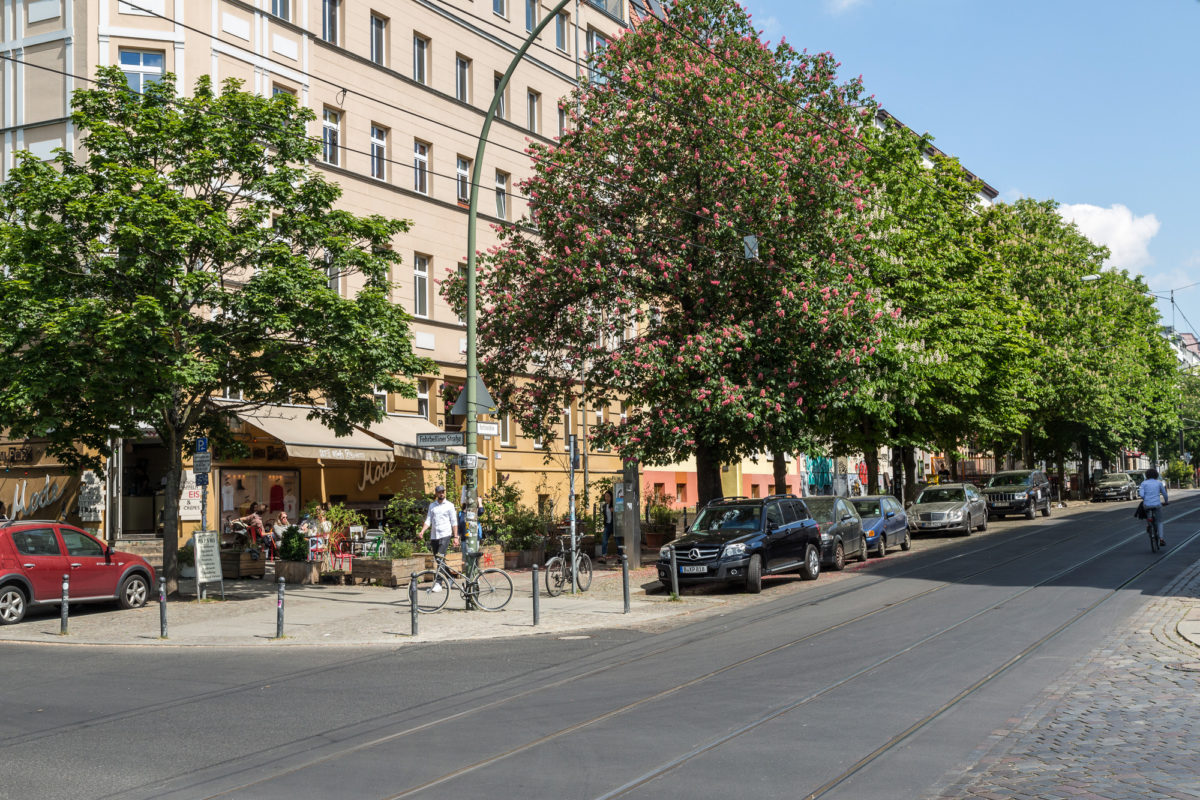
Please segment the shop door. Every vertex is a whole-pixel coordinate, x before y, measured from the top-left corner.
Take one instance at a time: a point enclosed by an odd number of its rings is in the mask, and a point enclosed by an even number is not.
[[[120,572],[118,565],[104,559],[104,545],[83,531],[62,525],[59,530],[66,554],[65,560],[70,568],[71,580],[70,592],[72,597],[79,598],[115,596],[117,589],[116,583]]]
[[[18,560],[23,573],[33,586],[34,600],[45,601],[61,597],[62,576],[69,571],[66,558],[62,554],[58,539],[52,527],[28,529],[12,533],[12,542],[18,554]]]

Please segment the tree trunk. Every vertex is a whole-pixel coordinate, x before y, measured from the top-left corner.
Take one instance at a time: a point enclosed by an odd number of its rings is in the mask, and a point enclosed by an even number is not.
[[[957,450],[948,452],[948,457],[952,481],[957,482],[961,480],[960,469],[960,455]]]
[[[168,468],[166,480],[163,514],[163,566],[162,578],[166,583],[167,595],[177,595],[179,591],[177,553],[179,546],[179,501],[183,470],[181,446],[173,430],[164,443],[168,451]]]
[[[783,494],[788,493],[787,480],[787,467],[785,454],[781,452],[775,452],[773,462],[774,493]]]
[[[695,454],[696,463],[698,503],[701,507],[712,500],[724,497],[720,477],[720,465],[712,449],[703,445],[698,445]]]
[[[902,448],[893,446],[891,463],[892,469],[892,492],[904,503],[907,499],[904,489],[904,482],[903,457]]]
[[[1061,450],[1056,452],[1055,456],[1057,469],[1059,492],[1059,500],[1065,497],[1068,489],[1066,484],[1065,465],[1065,455]]]
[[[915,499],[917,492],[916,465],[915,460],[915,448],[911,446],[906,446],[902,448],[902,454],[904,469],[905,502]]]
[[[867,487],[865,487],[865,494],[871,495],[880,493],[879,480],[879,467],[878,446],[869,446],[865,448],[864,459],[867,469]]]
[[[1087,498],[1090,484],[1090,448],[1088,435],[1081,436],[1080,444],[1081,460],[1079,480],[1081,499]]]

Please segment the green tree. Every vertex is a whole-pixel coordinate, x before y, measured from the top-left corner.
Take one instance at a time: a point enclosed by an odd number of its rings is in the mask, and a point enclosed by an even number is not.
[[[191,97],[178,97],[170,74],[140,95],[130,91],[119,68],[101,69],[96,87],[75,92],[73,122],[82,137],[83,155],[61,151],[51,164],[23,154],[0,190],[0,312],[7,322],[0,332],[0,424],[16,434],[48,437],[53,451],[74,465],[99,465],[113,437],[135,437],[143,424],[155,429],[169,454],[165,504],[164,567],[170,592],[177,589],[178,503],[183,454],[199,435],[208,435],[223,455],[238,452],[229,428],[232,411],[275,403],[313,405],[312,415],[339,432],[380,417],[371,387],[415,395],[406,377],[434,366],[412,354],[407,315],[390,301],[389,270],[399,259],[389,246],[409,223],[375,215],[362,217],[334,208],[341,190],[304,165],[318,154],[318,144],[304,134],[313,113],[285,95],[266,98],[241,91],[239,81],[226,81],[218,91],[203,77]],[[216,402],[224,387],[239,390],[241,402]],[[338,290],[344,281],[358,287],[350,297]]]

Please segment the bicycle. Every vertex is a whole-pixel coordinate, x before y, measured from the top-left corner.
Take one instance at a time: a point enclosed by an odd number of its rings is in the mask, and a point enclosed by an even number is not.
[[[419,572],[414,579],[417,585],[416,596],[417,611],[424,613],[438,612],[446,604],[451,588],[458,590],[468,607],[473,605],[485,611],[499,611],[511,600],[513,593],[513,583],[511,577],[500,568],[487,568],[479,571],[473,576],[455,572],[446,565],[444,556],[439,554],[436,558],[435,568]],[[441,585],[438,592],[433,587]]]
[[[1146,514],[1147,532],[1150,539],[1151,549],[1152,553],[1157,553],[1160,549],[1160,541],[1158,533],[1158,514],[1162,507],[1155,508],[1146,508]]]
[[[572,566],[563,555],[568,552],[564,545],[563,537],[558,537],[560,554],[551,558],[545,565],[546,573],[545,581],[547,593],[552,597],[560,594],[565,590],[569,590],[572,584]],[[573,562],[575,580],[580,591],[588,591],[592,580],[592,564],[591,559],[588,555],[577,550]]]

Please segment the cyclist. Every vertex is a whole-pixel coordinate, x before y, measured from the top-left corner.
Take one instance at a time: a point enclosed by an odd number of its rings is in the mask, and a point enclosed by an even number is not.
[[[1144,507],[1154,517],[1160,547],[1166,544],[1163,534],[1163,521],[1161,516],[1160,509],[1168,504],[1168,498],[1166,486],[1159,479],[1159,473],[1155,468],[1146,469],[1145,479],[1139,488],[1139,494],[1142,499]]]
[[[458,522],[454,504],[446,499],[445,487],[439,484],[435,489],[435,501],[429,505],[424,523],[418,535],[418,539],[423,538],[426,530],[430,530],[430,551],[436,558],[440,556],[444,557],[450,543],[458,545]],[[436,578],[430,591],[437,592],[443,591],[440,582]]]

